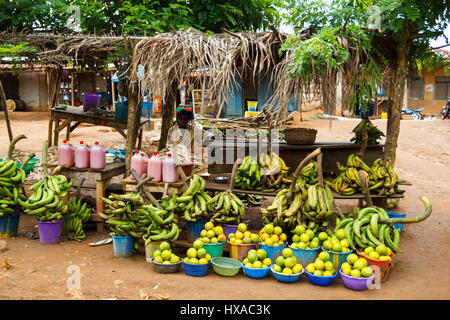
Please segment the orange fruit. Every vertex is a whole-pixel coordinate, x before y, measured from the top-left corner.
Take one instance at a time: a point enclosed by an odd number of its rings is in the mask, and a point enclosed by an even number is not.
[[[226,241],[226,237],[225,234],[221,233],[223,234],[219,234],[218,237],[217,236],[219,242],[223,242]]]
[[[214,228],[214,224],[210,221],[209,220],[206,224],[205,222],[205,230],[212,230]]]

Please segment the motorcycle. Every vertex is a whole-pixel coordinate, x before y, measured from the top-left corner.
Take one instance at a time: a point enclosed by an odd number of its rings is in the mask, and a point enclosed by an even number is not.
[[[450,96],[448,99],[447,97],[447,102],[446,104],[442,109],[440,113],[440,116],[442,120],[447,119],[445,118],[450,118]]]
[[[402,115],[412,115],[411,119],[414,120],[422,120],[423,118],[423,116],[421,112],[425,109],[422,108],[410,109],[407,107],[402,107]]]

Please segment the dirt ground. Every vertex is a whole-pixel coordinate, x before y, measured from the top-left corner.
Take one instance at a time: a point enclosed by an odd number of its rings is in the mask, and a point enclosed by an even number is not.
[[[411,182],[413,186],[405,186],[406,192],[396,211],[401,213],[408,212],[409,217],[423,212],[423,206],[419,199],[422,194],[429,198],[433,207],[432,216],[419,224],[409,224],[401,235],[400,246],[404,252],[395,258],[395,266],[380,289],[357,292],[346,289],[338,278],[329,288],[317,287],[309,283],[304,275],[298,283],[290,284],[279,283],[271,276],[261,280],[248,279],[242,272],[236,277],[224,278],[210,270],[208,277],[198,278],[187,277],[183,272],[166,275],[153,272],[150,264],[146,262],[144,253],[134,254],[131,258],[121,259],[114,257],[112,244],[98,247],[89,247],[88,243],[103,235],[95,232],[95,226],[89,227],[87,240],[80,243],[63,238],[61,244],[43,245],[37,240],[31,240],[23,236],[23,232],[33,230],[36,222],[29,216],[21,215],[19,234],[15,239],[6,239],[8,250],[1,252],[0,260],[9,262],[10,269],[0,269],[0,299],[140,299],[142,295],[156,293],[174,299],[200,300],[211,299],[256,299],[306,300],[325,299],[427,299],[438,300],[450,298],[450,278],[448,270],[450,234],[449,223],[450,198],[446,192],[450,178],[450,121],[435,120],[429,121],[412,121],[402,120],[395,169],[400,177]],[[42,142],[47,138],[48,119],[46,113],[13,113],[11,117],[14,135],[25,134],[29,139],[19,141],[17,148],[29,152],[33,151],[40,158]],[[317,141],[349,141],[352,135],[351,130],[357,123],[357,119],[335,120],[316,119],[304,122],[305,126],[318,129]],[[121,135],[106,128],[90,126],[76,128],[70,140],[77,142],[82,139],[90,143],[98,141],[108,148],[125,147],[125,142]],[[73,293],[68,290],[66,284],[72,264],[81,269],[81,291]],[[0,118],[0,158],[7,155],[8,138],[4,118]],[[357,205],[356,201],[337,201],[344,209]],[[375,124],[385,133],[387,120],[374,120]],[[144,136],[154,136],[155,132],[145,131]],[[176,251],[183,257],[185,249]],[[59,138],[61,142],[65,135],[64,131]]]

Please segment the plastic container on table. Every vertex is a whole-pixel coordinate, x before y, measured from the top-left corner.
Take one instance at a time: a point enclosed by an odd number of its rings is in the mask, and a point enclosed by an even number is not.
[[[154,178],[150,181],[159,182],[162,180],[162,160],[159,156],[157,152],[154,152],[152,157],[148,160],[147,167],[147,175],[148,177],[152,177]]]
[[[84,112],[88,111],[90,109],[94,109],[98,107],[100,102],[101,96],[102,95],[96,94],[92,94],[84,93],[82,94],[83,110]]]
[[[143,173],[147,173],[148,162],[149,158],[147,154],[145,152],[141,151],[140,150],[140,155],[143,159],[142,163],[142,167]]]
[[[133,155],[131,159],[130,170],[133,169],[135,170],[138,177],[141,177],[144,172],[143,167],[143,158],[140,154],[139,156],[139,150],[136,150],[134,155]]]
[[[0,217],[0,238],[11,238],[17,236],[20,217],[20,215],[18,214],[14,214],[8,216]]]
[[[58,148],[58,165],[65,167],[70,167],[74,166],[74,156],[75,158],[74,150],[73,146],[66,140],[63,140],[63,144],[59,145]]]
[[[293,252],[293,254],[296,258],[298,263],[305,267],[305,266],[314,261],[320,249],[319,247],[312,249],[304,249],[294,248],[290,246],[288,247],[291,248]]]
[[[94,146],[91,148],[90,153],[90,167],[94,169],[104,169],[106,164],[106,153],[103,147],[99,145],[99,142],[95,142]]]
[[[89,148],[85,145],[83,141],[80,141],[80,145],[76,147],[75,152],[75,167],[80,168],[89,168],[90,166],[90,152]]]
[[[177,182],[179,178],[179,175],[176,169],[175,162],[173,158],[172,157],[171,153],[168,153],[166,158],[163,160],[162,173],[162,178],[163,182],[172,183]]]
[[[133,248],[134,240],[132,236],[116,236],[112,234],[111,235],[113,239],[114,256],[118,258],[123,258],[130,257],[133,253]]]
[[[63,218],[62,220],[53,222],[51,221],[37,221],[38,225],[40,243],[45,244],[52,244],[60,242],[63,228]]]

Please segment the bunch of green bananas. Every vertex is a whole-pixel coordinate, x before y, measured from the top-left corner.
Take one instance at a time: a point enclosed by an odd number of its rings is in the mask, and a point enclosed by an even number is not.
[[[24,169],[17,169],[16,164],[13,160],[9,160],[5,162],[0,162],[0,217],[16,214],[17,213],[18,205],[17,205],[19,200],[26,201],[26,197],[23,192],[22,186],[25,180],[26,176]]]
[[[284,160],[275,153],[273,151],[270,156],[267,154],[261,154],[259,158],[259,164],[263,171],[263,175],[260,189],[267,188],[283,188],[286,184],[290,184],[292,180],[286,177],[290,168],[286,166]]]
[[[175,211],[181,215],[181,217],[187,221],[193,221],[191,222],[208,220],[212,217],[213,209],[213,205],[211,204],[208,205],[207,202],[211,200],[211,196],[204,190],[206,183],[204,179],[195,173],[190,180],[190,183],[186,191],[180,196],[175,198],[177,203]]]
[[[208,206],[213,206],[216,213],[212,216],[211,221],[215,223],[239,224],[245,216],[245,205],[233,192],[229,191],[224,191],[217,194],[209,200],[206,204]]]
[[[369,119],[364,119],[351,131],[356,134],[352,137],[350,141],[354,141],[357,144],[362,144],[363,140],[363,130],[362,130],[365,126],[368,137],[368,142],[366,142],[370,145],[375,144],[380,144],[377,140],[381,138],[381,137],[386,135],[371,123]]]
[[[305,166],[300,170],[297,180],[297,184],[303,186],[307,188],[312,185],[316,184],[318,181],[318,177],[317,162],[315,161],[311,161]]]
[[[384,162],[382,158],[376,159],[371,167],[367,166],[357,155],[351,154],[348,158],[346,167],[339,166],[340,175],[330,183],[329,181],[328,184],[338,193],[344,195],[350,195],[362,191],[361,182],[360,178],[358,174],[358,169],[364,170],[367,174],[366,181],[370,192],[379,190],[378,195],[391,195],[397,193],[403,193],[404,190],[398,190],[398,183],[402,182],[402,180],[398,179],[388,160]]]
[[[77,200],[73,200],[68,202],[68,210],[69,214],[65,215],[63,227],[69,239],[79,241],[86,239],[86,235],[83,228],[83,224],[87,223],[90,217],[91,213],[91,209],[87,205],[85,201],[82,205],[81,199]]]
[[[395,253],[399,253],[403,252],[399,249],[400,233],[390,222],[388,215],[384,209],[377,207],[367,207],[360,210],[355,207],[355,214],[357,218],[347,218],[337,221],[334,231],[336,233],[337,230],[342,229],[345,231],[345,236],[353,250],[363,249],[368,246],[386,245]]]
[[[263,196],[256,195],[252,194],[240,193],[236,193],[236,195],[242,202],[246,208],[251,207],[260,206],[263,202],[265,199],[265,197]]]
[[[18,201],[25,213],[34,216],[39,221],[56,221],[61,220],[68,210],[68,208],[63,199],[68,194],[69,190],[73,183],[73,179],[70,183],[64,175],[59,175],[55,176],[44,176],[44,178],[31,186],[30,188],[33,192],[26,202],[19,200]]]
[[[309,187],[307,191],[307,200],[302,208],[303,213],[309,220],[317,223],[323,221],[329,220],[336,215],[336,208],[334,202],[334,198],[332,194],[331,189],[327,186],[322,187],[317,184]]]
[[[295,228],[295,225],[301,223],[301,211],[300,209],[303,202],[302,193],[299,191],[296,192],[293,200],[289,203],[290,200],[287,195],[289,190],[287,188],[279,190],[273,202],[265,209],[261,208],[262,217],[265,224],[269,224],[271,223],[275,226],[279,226],[283,228],[287,228],[291,229]]]
[[[251,190],[256,188],[257,184],[261,181],[262,173],[263,175],[263,170],[259,167],[257,159],[249,155],[244,158],[242,162],[237,171],[236,177],[234,183],[234,187],[239,188],[244,190],[247,189]]]

